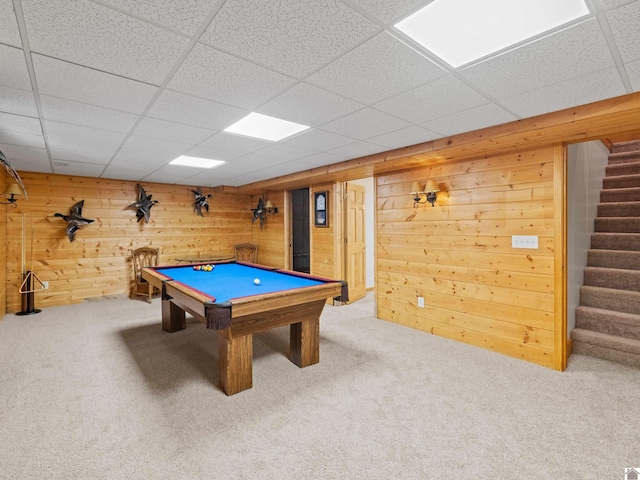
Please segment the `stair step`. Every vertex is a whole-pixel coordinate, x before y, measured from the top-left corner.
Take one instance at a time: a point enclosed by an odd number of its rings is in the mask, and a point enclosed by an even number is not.
[[[640,161],[640,151],[629,151],[623,152],[611,153],[608,158],[608,164],[612,165],[637,161]]]
[[[594,231],[599,232],[626,233],[640,233],[640,217],[599,217],[595,219]]]
[[[610,202],[597,204],[597,217],[640,217],[640,202],[628,201],[630,202]]]
[[[573,342],[573,353],[583,354],[638,368],[640,368],[640,340],[636,340],[578,328],[571,331],[571,338]]]
[[[612,189],[601,190],[600,195],[600,202],[604,203],[611,202],[615,202],[640,201],[640,187],[631,187],[629,188],[610,188]]]
[[[579,328],[622,337],[640,340],[640,315],[636,315],[632,314],[583,306],[578,306],[575,311],[576,328]]]
[[[596,308],[634,314],[640,314],[640,292],[624,290],[619,290],[594,286],[583,285],[580,289],[580,305]]]
[[[584,270],[584,285],[598,287],[609,288],[619,290],[640,291],[640,270],[635,270],[595,267],[586,267]]]
[[[612,145],[611,153],[617,153],[631,151],[640,151],[640,140],[630,140],[632,141],[618,142]]]
[[[618,188],[627,188],[640,187],[640,174],[633,174],[629,175],[609,176],[603,178],[603,189]]]
[[[588,251],[588,266],[611,268],[627,269],[640,270],[640,252],[619,250],[592,249]]]
[[[607,177],[624,175],[635,174],[640,174],[640,152],[638,152],[638,158],[636,161],[632,161],[621,163],[611,164],[607,165],[605,169]]]
[[[617,250],[640,251],[640,233],[622,233],[600,232],[596,232],[591,235],[591,248],[594,249]]]

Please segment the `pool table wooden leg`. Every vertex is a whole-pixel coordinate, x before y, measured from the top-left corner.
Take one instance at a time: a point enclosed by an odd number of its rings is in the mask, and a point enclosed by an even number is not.
[[[319,317],[308,319],[298,323],[291,324],[290,329],[290,360],[297,365],[302,368],[319,362]]]
[[[219,356],[218,360],[219,366],[219,378],[221,387],[227,395],[232,395],[241,391],[252,388],[252,335],[249,334],[231,338],[226,338],[220,331],[218,335],[219,343]]]
[[[162,326],[163,330],[172,333],[186,328],[186,318],[185,311],[181,308],[173,303],[169,300],[162,299]]]

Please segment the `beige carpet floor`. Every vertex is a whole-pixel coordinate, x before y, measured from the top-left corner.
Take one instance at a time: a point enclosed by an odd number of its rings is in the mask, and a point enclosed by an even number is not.
[[[316,365],[301,370],[287,360],[288,328],[277,329],[254,337],[254,387],[229,398],[218,388],[216,333],[190,318],[186,330],[169,335],[160,328],[160,299],[151,303],[123,298],[108,298],[66,307],[47,308],[35,316],[6,315],[0,323],[0,479],[503,479],[623,479],[626,467],[640,467],[640,370],[580,355],[571,356],[567,371],[562,373],[376,319],[372,295],[350,306],[326,307],[321,320],[321,361]]]

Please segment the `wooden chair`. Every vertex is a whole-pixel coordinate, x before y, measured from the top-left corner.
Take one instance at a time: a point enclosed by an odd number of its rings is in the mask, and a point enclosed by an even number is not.
[[[258,246],[253,244],[247,243],[235,245],[235,259],[238,261],[244,261],[252,263],[257,263],[257,254]]]
[[[159,262],[159,248],[142,247],[132,251],[132,255],[134,271],[134,279],[135,283],[133,288],[132,297],[137,295],[146,296],[149,303],[151,303],[152,296],[155,288],[159,293],[158,289],[143,279],[142,278],[142,269],[145,267],[151,267],[158,266]]]

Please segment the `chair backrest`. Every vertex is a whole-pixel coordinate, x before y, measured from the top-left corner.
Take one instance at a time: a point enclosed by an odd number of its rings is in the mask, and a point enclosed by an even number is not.
[[[252,263],[257,263],[257,252],[258,246],[253,244],[247,243],[235,245],[235,257],[237,261],[244,261]]]
[[[147,267],[151,267],[158,266],[159,262],[159,248],[142,247],[132,251],[134,270],[134,274],[136,279],[140,278],[142,268]]]

